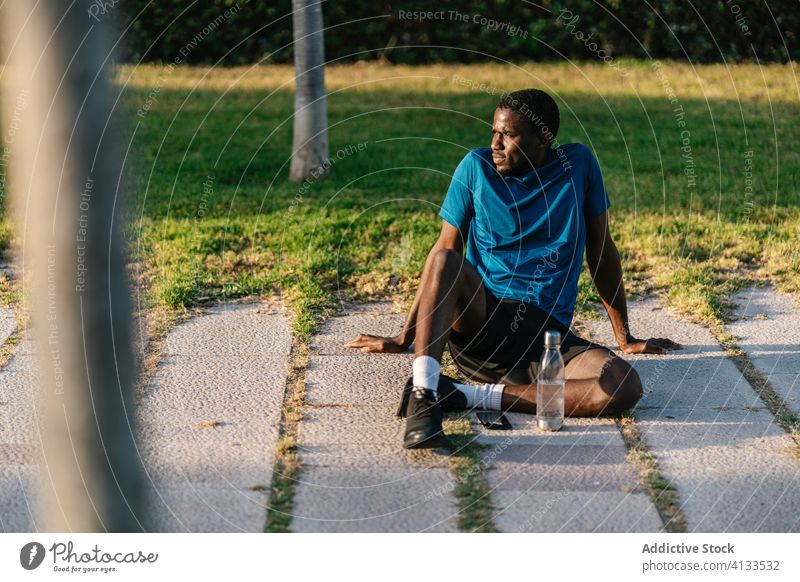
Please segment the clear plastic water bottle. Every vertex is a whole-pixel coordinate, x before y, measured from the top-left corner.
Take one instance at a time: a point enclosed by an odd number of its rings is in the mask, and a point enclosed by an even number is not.
[[[541,430],[556,431],[562,429],[564,417],[564,398],[565,390],[564,363],[560,350],[561,337],[559,331],[549,330],[545,332],[544,350],[540,362],[537,380],[537,418],[538,426]]]

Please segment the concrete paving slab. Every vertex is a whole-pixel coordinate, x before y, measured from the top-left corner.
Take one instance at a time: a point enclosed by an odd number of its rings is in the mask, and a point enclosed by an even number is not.
[[[11,372],[5,367],[0,373],[0,443],[29,444],[38,443],[37,432],[37,410],[36,397],[37,383],[28,375],[21,372]]]
[[[253,532],[251,524],[262,523],[262,528],[267,509],[268,497],[265,493],[241,490],[235,488],[221,489],[194,485],[190,487],[170,487],[159,490],[160,497],[154,500],[152,508],[155,527],[159,531],[198,533],[227,532]]]
[[[672,354],[669,359],[649,360],[638,359],[635,367],[641,378],[645,393],[639,405],[643,407],[656,408],[686,408],[733,407],[738,408],[759,406],[763,404],[753,390],[731,390],[731,376],[724,370],[728,370],[731,363],[721,351],[710,353],[697,351],[697,346],[693,346],[688,354]],[[664,374],[668,362],[669,375]],[[739,382],[746,382],[743,377]]]
[[[753,364],[770,382],[776,391],[795,414],[800,414],[800,309],[792,298],[776,291],[770,287],[764,288],[747,288],[733,297],[736,307],[736,320],[726,326],[727,330],[738,338],[738,344],[747,354]]]
[[[17,326],[16,322],[16,318],[13,311],[9,308],[3,305],[0,305],[0,345],[3,345],[11,334],[15,331]]]
[[[212,308],[202,317],[192,318],[178,326],[168,334],[165,355],[200,356],[263,356],[267,354],[288,355],[291,347],[291,333],[287,324],[264,325],[266,321],[284,322],[285,318],[273,309],[261,304],[231,304]]]
[[[378,468],[366,466],[361,468],[347,467],[313,467],[306,470],[296,491],[291,530],[298,532],[439,532],[454,531],[457,506],[452,494],[455,485],[448,469],[432,468],[411,470],[385,467]]]
[[[788,350],[782,353],[776,353],[763,350],[754,350],[748,354],[755,366],[767,376],[777,373],[792,374],[796,375],[800,373],[800,362],[797,357],[800,353],[796,353],[794,350]]]
[[[765,408],[754,410],[713,410],[699,408],[690,410],[682,409],[675,409],[663,411],[646,410],[635,413],[638,419],[652,427],[665,426],[673,427],[667,444],[678,446],[685,444],[690,446],[735,444],[742,439],[755,439],[763,437],[781,437],[786,433],[772,421],[772,414]]]
[[[38,491],[36,477],[38,470],[35,466],[15,463],[4,464],[0,460],[0,532],[7,533],[18,532],[37,532],[35,511]]]
[[[663,523],[655,507],[637,483],[637,473],[626,457],[627,450],[614,420],[610,418],[567,418],[561,431],[544,433],[537,428],[534,415],[506,413],[514,429],[506,431],[491,431],[474,422],[478,442],[486,446],[481,458],[488,467],[487,478],[497,510],[495,523],[500,531],[529,532],[582,531],[661,531]]]
[[[314,338],[307,376],[307,405],[298,431],[299,451],[304,467],[295,494],[291,531],[456,531],[458,505],[452,494],[456,484],[449,471],[449,458],[430,451],[406,451],[401,447],[405,421],[394,416],[405,380],[411,373],[412,355],[363,354],[341,346],[361,333],[385,334],[396,333],[404,318],[384,302],[347,310],[345,316],[331,318]]]
[[[176,401],[192,402],[190,406],[172,409],[168,415],[164,415],[162,426],[193,426],[199,422],[215,420],[231,424],[235,418],[243,419],[253,412],[253,398],[257,396],[264,408],[270,415],[279,414],[284,393],[271,388],[285,383],[287,357],[268,354],[260,357],[223,356],[218,358],[186,356],[173,356],[165,358],[158,366],[158,383],[150,383],[142,400],[142,406],[149,405],[150,400],[160,400],[163,392]],[[224,395],[225,403],[224,409],[217,406],[220,402],[219,390],[225,386],[230,387]],[[237,386],[251,386],[250,390],[230,389]]]
[[[368,304],[352,306],[344,310],[331,319],[311,340],[311,348],[314,353],[321,356],[339,355],[350,356],[359,352],[343,347],[344,344],[361,334],[366,334],[386,336],[394,335],[400,332],[404,323],[406,314],[397,309],[391,302],[376,302]]]
[[[40,354],[40,349],[37,342],[31,337],[26,335],[21,340],[15,351],[15,355],[36,355]]]
[[[398,449],[397,442],[395,441],[390,444],[380,445],[372,443],[343,444],[338,443],[307,445],[300,445],[298,449],[303,459],[304,464],[308,466],[313,465],[324,467],[363,466],[363,459],[368,457],[371,466],[385,466],[397,468],[422,469],[433,467],[448,468],[450,464],[450,459],[447,455],[427,449],[415,450]]]
[[[663,356],[649,355],[625,356],[639,373],[644,385],[653,391],[638,404],[635,415],[649,447],[656,455],[663,473],[676,487],[690,531],[798,531],[797,510],[800,504],[800,462],[792,456],[793,442],[775,423],[759,400],[754,399],[754,392],[705,327],[686,321],[661,308],[655,299],[630,303],[629,312],[632,332],[641,337],[668,337],[686,346],[681,352]],[[589,321],[586,326],[594,340],[614,347],[609,321]],[[700,367],[686,367],[687,357],[700,363]]]
[[[384,406],[345,406],[337,407],[329,406],[322,408],[311,408],[307,409],[299,429],[299,442],[317,445],[348,444],[352,445],[361,444],[393,446],[400,450],[404,429],[404,421],[395,417],[395,409]]]
[[[17,465],[25,465],[34,464],[40,461],[38,456],[39,448],[31,444],[22,444],[0,443],[0,466]]]
[[[677,483],[683,509],[688,518],[691,531],[732,532],[797,532],[800,525],[800,504],[797,500],[797,492],[800,482],[793,466],[796,462],[790,455],[788,450],[780,451],[781,443],[761,442],[756,447],[741,443],[737,446],[706,446],[691,448],[671,448],[667,476]],[[744,482],[746,488],[743,492],[739,485]],[[736,475],[732,484],[731,473]],[[674,470],[674,466],[680,466],[680,470]]]
[[[14,352],[14,356],[3,369],[4,372],[22,374],[33,380],[38,373],[37,353],[20,349],[31,343],[23,341]]]
[[[266,442],[263,446],[255,444],[263,436],[261,430],[255,428],[245,431],[232,429],[223,431],[219,429],[199,429],[182,434],[170,443],[162,444],[160,436],[155,437],[156,443],[140,446],[140,452],[147,461],[146,467],[156,486],[165,484],[190,488],[196,486],[225,489],[238,487],[269,486],[272,472],[264,473],[265,458],[271,462],[274,452]]]
[[[500,531],[512,532],[601,531],[661,531],[663,522],[649,498],[638,485],[636,469],[626,459],[627,450],[613,419],[567,419],[564,429],[555,433],[539,431],[533,423],[534,417],[530,415],[509,414],[509,420],[516,429],[509,431],[489,431],[477,425],[479,440],[487,447],[482,454],[482,461],[488,466],[487,479],[496,508],[495,523]]]
[[[25,532],[36,531],[34,511],[37,488],[41,445],[38,437],[37,404],[36,400],[39,387],[36,377],[35,356],[22,354],[17,350],[9,363],[0,372],[0,532]]]
[[[787,407],[796,414],[800,414],[800,374],[790,373],[771,373],[773,374],[765,375],[776,392],[783,400]]]
[[[636,489],[636,470],[626,459],[626,448],[622,446],[580,445],[545,445],[541,446],[521,445],[512,445],[499,452],[492,452],[481,458],[491,460],[490,483],[493,490],[528,490],[613,491],[630,491]]]
[[[312,357],[307,370],[307,388],[306,401],[313,405],[377,405],[394,401],[396,406],[406,381],[411,375],[413,354],[364,354],[354,350],[349,355],[331,355],[320,358]],[[375,382],[375,378],[391,378],[393,381]]]
[[[167,336],[167,355],[157,368],[139,404],[140,448],[144,464],[151,479],[147,490],[148,508],[159,531],[263,531],[266,517],[266,494],[252,491],[252,487],[267,490],[271,482],[274,451],[277,439],[292,336],[286,318],[267,307],[256,304],[240,304],[214,308],[175,327]]]
[[[630,493],[603,491],[591,492],[568,490],[542,491],[524,491],[502,490],[494,492],[492,497],[497,508],[495,522],[499,530],[505,532],[636,532],[640,533],[658,531],[662,520],[647,496],[641,493]]]

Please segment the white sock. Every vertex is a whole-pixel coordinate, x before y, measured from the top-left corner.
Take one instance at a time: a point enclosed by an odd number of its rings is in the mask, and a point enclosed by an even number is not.
[[[438,386],[441,369],[439,362],[435,359],[429,356],[419,356],[414,359],[413,364],[413,386],[417,388],[421,387],[433,391],[436,395]]]
[[[501,384],[489,384],[471,385],[455,383],[455,388],[464,394],[467,400],[467,403],[470,408],[477,408],[485,410],[492,410],[501,411],[501,406],[502,396],[505,385]]]

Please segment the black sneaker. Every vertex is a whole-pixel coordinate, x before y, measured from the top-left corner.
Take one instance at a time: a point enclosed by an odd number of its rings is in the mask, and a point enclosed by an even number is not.
[[[425,389],[411,390],[408,400],[406,426],[404,437],[404,448],[409,449],[414,449],[446,447],[447,441],[442,429],[442,410],[432,391]]]
[[[466,396],[455,388],[456,380],[450,377],[444,375],[440,375],[437,391],[438,395],[438,402],[442,410],[447,412],[454,411],[468,410]],[[408,406],[409,399],[413,386],[412,378],[409,378],[404,388],[399,406],[396,415],[401,418],[405,418],[407,414],[406,410]]]

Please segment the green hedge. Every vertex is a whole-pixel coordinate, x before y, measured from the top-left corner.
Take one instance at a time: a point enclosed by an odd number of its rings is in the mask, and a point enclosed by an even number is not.
[[[519,0],[489,0],[378,2],[362,0],[329,0],[323,5],[326,30],[326,55],[329,60],[384,59],[394,63],[471,62],[499,59],[552,61],[566,58],[584,60],[625,57],[688,60],[693,62],[786,61],[800,57],[800,11],[796,0],[648,0],[578,0],[562,1],[538,0],[535,5]],[[122,36],[122,60],[127,62],[180,60],[185,63],[208,64],[220,62],[233,65],[257,62],[291,62],[291,0],[138,0],[118,0],[101,18],[114,16]],[[436,18],[409,17],[409,13],[440,11]]]

